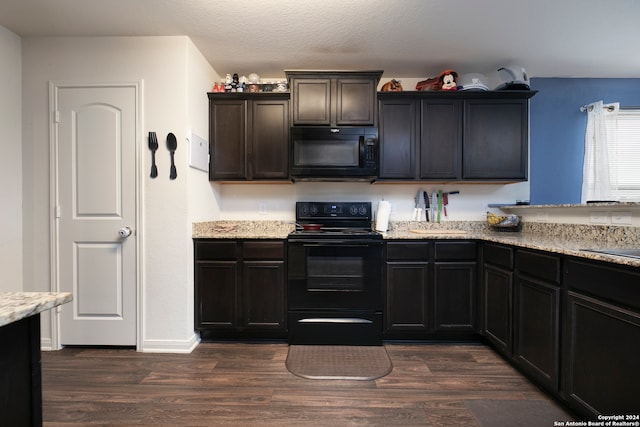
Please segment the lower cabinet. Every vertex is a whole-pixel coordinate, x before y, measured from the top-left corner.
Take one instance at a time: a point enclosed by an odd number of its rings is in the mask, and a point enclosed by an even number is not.
[[[40,313],[0,326],[0,426],[42,426],[42,388],[40,326],[41,320]]]
[[[511,357],[513,350],[512,330],[513,326],[513,277],[514,249],[506,246],[495,244],[484,244],[482,256],[484,265],[483,272],[481,306],[481,332],[493,347],[502,354]]]
[[[560,257],[536,251],[514,248],[499,244],[485,243],[483,247],[483,261],[484,265],[482,291],[482,333],[492,346],[524,371],[541,386],[550,391],[557,392],[559,388],[560,361],[561,262]]]
[[[567,261],[564,270],[565,285],[568,289],[563,340],[563,368],[564,398],[577,414],[586,418],[597,418],[597,415],[628,414],[638,415],[640,408],[638,397],[638,385],[640,381],[640,370],[638,366],[640,351],[640,296],[638,289],[640,274],[637,270],[572,259]]]
[[[459,337],[467,333],[474,334],[477,330],[477,299],[476,284],[477,280],[476,243],[468,241],[394,241],[386,243],[386,283],[385,322],[385,339],[421,339],[452,336]]]
[[[385,332],[386,338],[394,338],[425,336],[423,335],[433,329],[431,323],[432,313],[429,303],[431,288],[429,255],[430,249],[430,243],[402,241],[404,242],[389,242],[385,244],[386,254],[386,297],[384,314]]]
[[[459,241],[450,241],[444,242],[434,241],[434,295],[435,331],[444,332],[468,332],[473,333],[477,332],[477,246],[475,242]]]
[[[285,257],[285,242],[278,240],[257,240],[253,241],[205,239],[195,239],[194,243],[195,263],[195,329],[199,331],[204,338],[282,338],[286,338]]]
[[[542,386],[555,393],[559,388],[561,287],[560,289],[561,265],[560,257],[556,256],[527,250],[517,250],[516,255],[515,297],[514,312],[514,335],[513,356],[516,363]]]

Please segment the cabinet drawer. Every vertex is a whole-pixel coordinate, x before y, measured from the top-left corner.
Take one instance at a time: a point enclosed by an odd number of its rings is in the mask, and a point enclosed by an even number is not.
[[[491,264],[505,268],[509,270],[513,269],[513,259],[514,261],[513,249],[509,247],[496,244],[484,244],[483,251],[483,261],[486,263]]]
[[[565,262],[564,273],[564,279],[568,289],[589,294],[620,305],[627,308],[640,309],[640,272],[614,267],[605,266],[590,262],[571,259]]]
[[[518,250],[516,253],[516,267],[520,273],[539,278],[552,283],[560,284],[561,270],[559,257],[525,250]]]
[[[455,241],[457,242],[434,242],[434,254],[435,260],[471,260],[475,261],[477,257],[476,252],[476,242]]]
[[[419,242],[388,242],[386,246],[387,252],[387,260],[411,260],[428,261],[429,255],[429,243]]]
[[[243,245],[243,259],[277,260],[283,260],[285,255],[285,248],[284,241],[246,241]]]
[[[216,241],[204,241],[196,240],[194,244],[195,260],[235,260],[238,256],[238,246],[235,240],[223,241],[224,240]]]

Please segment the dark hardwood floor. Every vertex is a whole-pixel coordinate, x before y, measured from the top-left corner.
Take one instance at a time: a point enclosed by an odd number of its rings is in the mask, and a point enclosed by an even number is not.
[[[426,344],[422,345],[388,344],[386,348],[393,364],[393,372],[375,381],[308,380],[292,375],[285,367],[287,344],[201,343],[191,355],[142,353],[126,349],[67,348],[57,352],[42,352],[43,414],[45,427],[80,426],[423,426],[478,426],[476,419],[464,403],[471,400],[532,400],[553,402],[488,347],[474,344]]]

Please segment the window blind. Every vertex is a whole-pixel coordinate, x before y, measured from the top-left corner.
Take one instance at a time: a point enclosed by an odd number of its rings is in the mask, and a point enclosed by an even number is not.
[[[615,133],[615,137],[609,139],[614,144],[609,144],[609,166],[613,199],[623,201],[640,201],[640,107],[631,109],[621,109],[616,118],[607,117],[605,122],[607,131]]]

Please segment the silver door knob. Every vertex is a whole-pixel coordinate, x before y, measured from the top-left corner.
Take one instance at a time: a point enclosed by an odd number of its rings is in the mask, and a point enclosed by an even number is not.
[[[124,227],[118,230],[119,237],[124,238],[129,237],[132,233],[132,231],[130,227]]]

